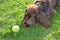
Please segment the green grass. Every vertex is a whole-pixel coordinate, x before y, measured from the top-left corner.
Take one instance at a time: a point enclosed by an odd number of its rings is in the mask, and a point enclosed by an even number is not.
[[[23,0],[0,0],[0,40],[43,40],[44,37],[50,32],[52,32],[60,30],[60,7],[59,5],[56,9],[57,11],[55,15],[51,18],[52,24],[52,26],[48,29],[45,28],[41,25],[37,24],[31,27],[27,28],[28,27],[23,27],[21,24],[22,21],[24,16],[24,11],[27,6],[33,3],[33,0],[25,0],[27,1]],[[19,25],[20,26],[20,30],[17,34],[16,32],[16,37],[14,34],[11,29],[11,27],[14,25]]]

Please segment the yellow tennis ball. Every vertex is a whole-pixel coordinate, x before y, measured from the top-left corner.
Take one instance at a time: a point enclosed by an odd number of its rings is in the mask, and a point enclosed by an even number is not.
[[[20,26],[16,25],[12,27],[12,31],[14,32],[18,32],[19,31],[19,27]]]

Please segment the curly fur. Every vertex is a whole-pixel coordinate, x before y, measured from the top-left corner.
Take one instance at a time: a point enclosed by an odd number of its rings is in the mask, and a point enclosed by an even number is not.
[[[35,0],[34,4],[31,5],[27,7],[25,11],[25,15],[23,21],[24,26],[31,26],[35,24],[36,23],[37,23],[41,24],[47,28],[51,26],[51,22],[50,19],[54,14],[56,12],[54,8],[59,4],[60,4],[60,0],[52,0],[54,1],[50,0]],[[54,5],[53,6],[53,4],[54,4]]]

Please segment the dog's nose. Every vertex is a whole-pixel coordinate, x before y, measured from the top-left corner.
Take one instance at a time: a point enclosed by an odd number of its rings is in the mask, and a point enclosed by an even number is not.
[[[31,26],[27,23],[25,22],[24,21],[23,26],[26,27]]]
[[[25,27],[28,25],[24,24],[22,25]]]
[[[23,26],[26,27],[26,23],[24,22],[23,21]]]

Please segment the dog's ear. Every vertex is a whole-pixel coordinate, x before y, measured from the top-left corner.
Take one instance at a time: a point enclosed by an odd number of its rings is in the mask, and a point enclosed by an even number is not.
[[[37,21],[40,25],[41,24],[47,28],[51,26],[51,22],[47,17],[43,11],[38,17],[37,15]]]

